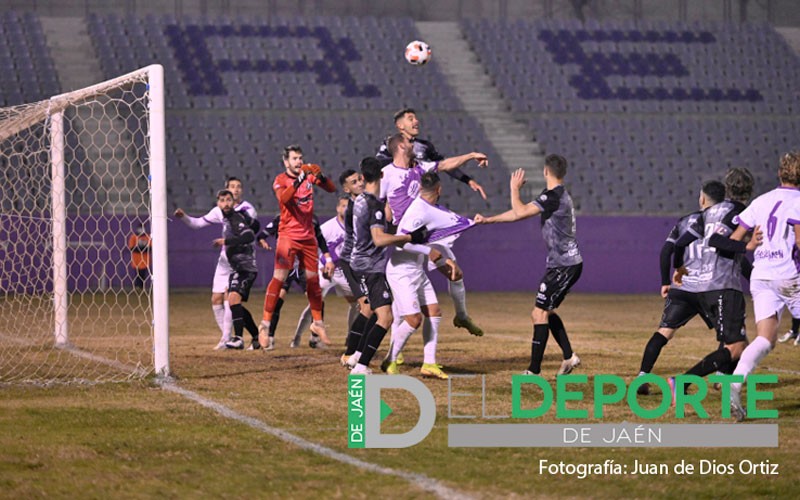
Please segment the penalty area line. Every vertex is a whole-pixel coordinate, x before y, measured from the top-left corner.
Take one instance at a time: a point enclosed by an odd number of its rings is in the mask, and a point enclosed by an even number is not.
[[[239,422],[264,433],[271,435],[300,448],[333,460],[371,472],[384,475],[397,477],[407,481],[413,485],[437,496],[443,499],[462,499],[473,498],[469,495],[451,488],[437,480],[421,474],[391,468],[364,461],[346,454],[307,440],[281,429],[269,425],[257,419],[242,414],[222,404],[204,397],[195,392],[180,387],[173,382],[164,380],[157,383],[165,390],[180,395],[201,405],[213,411],[226,418]]]

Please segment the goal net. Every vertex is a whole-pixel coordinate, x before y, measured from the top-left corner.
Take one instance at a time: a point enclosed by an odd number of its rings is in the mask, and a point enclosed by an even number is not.
[[[103,83],[38,102],[0,109],[0,244],[0,384],[98,383],[169,374],[167,332],[166,192],[164,162],[163,69],[155,65]]]

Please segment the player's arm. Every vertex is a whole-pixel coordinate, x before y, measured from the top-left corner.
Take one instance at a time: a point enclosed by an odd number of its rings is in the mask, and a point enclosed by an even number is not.
[[[184,212],[181,208],[177,208],[174,213],[174,216],[179,219],[192,229],[200,229],[214,224],[223,222],[219,218],[215,216],[215,209],[213,209],[204,216],[199,218],[190,216]]]
[[[289,183],[280,183],[276,182],[273,186],[273,189],[278,200],[281,205],[288,205],[293,199],[297,189],[305,181],[307,174],[304,170],[301,170],[297,178],[293,179],[293,182]]]
[[[278,231],[280,220],[280,215],[277,215],[266,225],[264,227],[261,231],[257,233],[256,239],[259,246],[266,250],[271,250],[271,248],[266,240],[270,237],[276,237]]]
[[[303,164],[301,167],[302,171],[309,175],[313,176],[313,183],[329,193],[332,193],[336,191],[335,184],[323,174],[319,165],[315,164]]]
[[[393,245],[402,245],[406,243],[422,243],[427,240],[428,233],[426,228],[422,227],[411,233],[405,234],[396,234],[394,235],[386,233],[382,225],[373,225],[370,229],[371,234],[374,244],[378,247],[383,247]]]
[[[763,234],[759,226],[755,227],[751,238],[746,243],[744,240],[748,232],[747,228],[741,225],[728,237],[719,234],[715,234],[710,237],[708,242],[709,246],[713,247],[724,252],[735,253],[745,253],[753,250],[759,246],[763,240]]]
[[[672,257],[675,247],[674,242],[667,240],[662,247],[659,260],[660,265],[661,285],[661,293],[662,297],[666,297],[666,293],[669,289],[671,281],[671,263]]]
[[[484,167],[488,166],[488,159],[485,154],[477,152],[472,152],[463,155],[447,158],[438,162],[438,170],[441,172],[446,172],[454,170],[472,160],[477,161],[480,167]]]
[[[537,202],[525,203],[521,201],[520,193],[521,187],[525,184],[524,169],[519,169],[511,175],[510,186],[511,210],[491,217],[487,217],[477,214],[474,219],[476,223],[483,224],[502,222],[513,222],[535,216],[545,211],[553,211],[557,209],[560,202],[554,195],[545,196],[541,203]]]

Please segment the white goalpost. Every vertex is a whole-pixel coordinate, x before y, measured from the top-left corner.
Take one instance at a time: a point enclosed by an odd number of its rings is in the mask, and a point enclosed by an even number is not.
[[[45,101],[0,109],[0,172],[4,184],[0,196],[0,383],[95,383],[139,378],[152,374],[169,377],[167,226],[163,68],[157,64],[96,85],[53,97]]]

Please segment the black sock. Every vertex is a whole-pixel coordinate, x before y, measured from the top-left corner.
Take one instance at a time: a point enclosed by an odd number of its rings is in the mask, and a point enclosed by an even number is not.
[[[254,321],[252,316],[248,309],[241,304],[242,309],[243,313],[243,324],[245,329],[250,333],[253,340],[257,340],[258,336],[258,328]]]
[[[713,373],[717,371],[723,371],[724,368],[730,365],[732,361],[730,351],[724,348],[721,348],[714,351],[706,356],[698,363],[685,373],[702,377]]]
[[[791,331],[796,334],[800,331],[800,318],[794,318],[793,316],[792,321]]]
[[[548,321],[550,333],[551,333],[561,349],[563,354],[563,359],[567,360],[571,358],[573,354],[572,348],[562,321],[558,315],[554,313],[550,313]]]
[[[242,337],[244,325],[243,310],[243,306],[240,304],[233,304],[235,305],[230,305],[230,307],[232,318],[232,323],[235,337]]]
[[[351,325],[347,338],[345,355],[349,356],[355,353],[358,348],[361,339],[363,335],[364,328],[368,322],[368,318],[359,313]]]
[[[368,366],[370,362],[380,345],[388,330],[376,323],[370,330],[367,336],[366,346],[359,359],[359,363]]]
[[[278,297],[273,313],[269,328],[269,336],[274,338],[276,329],[280,319],[280,312],[282,307],[284,303],[284,299]]]
[[[650,339],[647,344],[644,351],[640,368],[640,372],[649,373],[651,372],[658,358],[663,347],[668,343],[668,339],[658,332],[655,332]]]
[[[533,334],[531,352],[531,361],[528,370],[535,374],[539,374],[541,370],[541,365],[548,337],[549,324],[535,324]]]
[[[365,325],[362,331],[362,335],[356,350],[363,353],[366,347],[367,340],[368,334],[377,321],[377,315],[373,313]]]
[[[324,321],[325,308],[325,304],[324,299],[321,306],[321,315]]]

